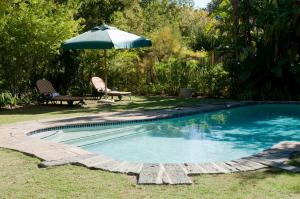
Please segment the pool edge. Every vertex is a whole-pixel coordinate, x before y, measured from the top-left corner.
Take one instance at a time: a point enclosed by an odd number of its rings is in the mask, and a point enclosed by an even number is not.
[[[58,119],[65,122],[59,125],[52,125],[57,119],[42,121],[33,121],[0,126],[0,147],[16,150],[39,158],[45,160],[40,166],[43,167],[68,164],[82,165],[89,168],[121,173],[125,173],[131,175],[138,175],[138,184],[191,184],[192,180],[188,176],[206,173],[228,173],[254,170],[271,166],[298,172],[297,168],[284,165],[284,162],[288,160],[293,153],[300,152],[300,142],[280,142],[278,146],[287,145],[284,149],[273,148],[265,150],[261,153],[241,159],[219,163],[195,164],[188,163],[176,164],[163,164],[135,163],[115,160],[109,157],[102,155],[97,155],[77,147],[34,138],[27,136],[46,130],[56,130],[60,128],[71,128],[75,126],[110,125],[116,124],[158,120],[185,116],[231,108],[250,105],[263,104],[280,104],[284,103],[289,104],[299,104],[299,102],[284,102],[270,101],[266,102],[248,101],[238,102],[209,104],[191,108],[172,109],[156,111],[152,115],[144,112],[139,113],[139,118],[132,120],[128,119],[128,115],[121,118],[116,118],[112,117],[95,122],[91,116],[84,116]],[[79,123],[74,123],[77,117],[81,119]],[[145,115],[141,118],[141,113]]]

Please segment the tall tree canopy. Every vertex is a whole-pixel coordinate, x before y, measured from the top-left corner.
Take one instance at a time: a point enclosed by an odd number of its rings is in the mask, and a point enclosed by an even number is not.
[[[0,13],[1,17],[0,24],[0,74],[2,81],[3,87],[10,90],[16,94],[24,91],[32,81],[42,74],[47,67],[51,67],[50,63],[60,54],[59,48],[62,42],[76,33],[80,28],[80,19],[74,21],[74,15],[77,11],[79,5],[74,1],[70,1],[62,3],[57,3],[53,0],[5,0],[0,3]]]
[[[62,42],[71,37],[103,23],[108,23],[130,32],[150,38],[153,42],[153,48],[108,51],[110,68],[108,82],[110,86],[132,91],[138,94],[177,94],[179,88],[192,87],[197,94],[206,96],[221,97],[232,97],[242,99],[298,99],[300,87],[300,21],[299,16],[300,10],[299,1],[293,0],[212,0],[206,9],[193,9],[193,0],[1,0],[0,5],[0,91],[8,90],[18,96],[33,90],[36,79],[45,78],[50,79],[59,91],[82,95],[92,92],[89,82],[90,77],[94,75],[103,76],[103,54],[101,50],[71,51],[63,51],[60,46]]]
[[[284,0],[280,1],[274,0],[253,1],[249,0],[214,0],[209,7],[213,17],[217,18],[220,22],[219,28],[222,40],[222,48],[227,57],[225,65],[232,76],[232,95],[237,96],[242,96],[245,98],[266,99],[296,99],[300,84],[299,78],[300,72],[299,57],[300,25],[299,20],[300,10],[299,3],[294,0]]]

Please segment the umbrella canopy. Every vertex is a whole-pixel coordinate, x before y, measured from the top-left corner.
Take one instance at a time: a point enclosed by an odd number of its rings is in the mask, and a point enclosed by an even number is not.
[[[104,25],[95,27],[89,31],[88,31],[68,40],[63,43],[62,47],[65,49],[104,49],[105,67],[105,95],[107,98],[107,76],[106,49],[122,49],[148,47],[152,45],[151,40],[120,30],[118,28],[110,26],[104,24]]]
[[[130,48],[134,48],[147,47],[153,45],[149,39],[126,32],[114,27],[106,25],[97,26],[90,30],[75,37],[68,40],[63,43],[63,48],[66,49],[109,49],[116,48],[114,49]]]

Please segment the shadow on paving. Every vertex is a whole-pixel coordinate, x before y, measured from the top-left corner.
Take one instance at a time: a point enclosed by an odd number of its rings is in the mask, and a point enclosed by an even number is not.
[[[118,101],[113,104],[105,104],[97,103],[97,101],[87,101],[87,106],[79,106],[75,105],[73,106],[69,106],[65,104],[61,105],[59,104],[37,105],[30,105],[10,110],[8,109],[0,110],[0,115],[24,115],[49,114],[65,114],[88,113],[86,114],[93,113],[115,111],[134,110],[150,110],[179,107],[185,107],[194,106],[205,103],[213,103],[227,101],[222,99],[201,99],[195,98],[185,99],[174,97],[139,97],[138,99],[134,99],[131,101],[126,100],[122,101]]]
[[[60,119],[48,121],[43,122],[45,123],[52,124],[67,123],[71,123],[75,122],[79,123],[84,122],[97,122],[114,121],[113,117],[118,118],[122,117],[123,118],[133,116],[137,117],[142,116],[146,117],[147,118],[153,118],[151,117],[158,115],[154,112],[143,112],[143,113],[140,111],[131,111],[129,112],[117,112],[109,114],[107,113],[103,113],[103,115],[99,114],[100,115],[90,116],[81,116],[72,118]],[[107,119],[108,117],[112,119]]]

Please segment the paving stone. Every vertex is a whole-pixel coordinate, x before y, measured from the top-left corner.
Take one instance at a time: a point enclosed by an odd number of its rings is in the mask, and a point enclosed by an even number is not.
[[[239,160],[234,160],[234,162],[237,162],[239,164],[244,165],[250,168],[250,170],[255,170],[260,169],[268,167],[264,165],[250,160],[244,159],[237,159]]]
[[[163,171],[162,178],[162,183],[165,184],[172,184],[171,180],[165,171]]]
[[[186,169],[188,174],[191,175],[199,174],[203,173],[203,169],[200,168],[197,163],[185,163],[184,166]]]
[[[250,170],[252,169],[248,166],[243,165],[233,161],[229,161],[225,162],[225,164],[229,165],[235,168],[240,171],[245,171]]]
[[[87,167],[91,167],[91,168],[101,163],[107,162],[113,160],[111,159],[101,155],[98,155],[90,158],[87,158],[83,160],[78,161],[78,163],[86,166]]]
[[[69,161],[65,159],[62,159],[60,160],[44,161],[38,164],[38,167],[43,168],[55,166],[58,166],[67,164],[71,163]]]
[[[212,163],[212,166],[216,168],[219,172],[220,173],[229,173],[232,171],[229,169],[225,166],[223,165],[225,164],[218,163]]]
[[[71,163],[75,163],[85,159],[90,158],[97,155],[93,154],[87,154],[85,155],[71,156],[64,159],[52,160],[48,161],[44,161],[40,163],[39,164],[38,166],[42,168],[48,167],[57,166],[63,165]]]
[[[286,152],[282,151],[283,152],[279,152],[273,153],[271,152],[268,154],[260,156],[263,157],[267,159],[289,159],[292,153],[291,151]]]
[[[233,173],[231,172],[235,172],[240,171],[238,169],[234,167],[223,162],[219,163],[216,163],[217,165],[226,169],[230,172]]]
[[[284,170],[292,172],[300,172],[300,167],[296,167],[291,165],[283,164],[285,163],[280,163],[272,161],[271,161],[264,159],[253,159],[253,161],[257,161],[259,163],[269,166]]]
[[[98,164],[93,165],[92,167],[95,168],[105,170],[111,171],[116,167],[120,165],[120,161],[112,160],[108,161],[101,162]]]
[[[266,150],[253,156],[255,158],[260,158],[267,159],[271,161],[283,162],[288,160],[294,152],[295,151],[289,150],[286,151],[282,150],[273,149],[269,149],[267,150]]]
[[[40,149],[37,151],[41,151],[41,147],[42,148],[46,146],[41,142],[28,139],[23,140],[23,139],[21,140],[17,140],[14,142],[12,142],[10,148],[15,150],[20,151],[27,153],[32,154],[38,150],[36,149]]]
[[[256,162],[264,165],[271,166],[271,164],[276,163],[283,163],[289,160],[290,159],[284,158],[279,159],[268,157],[249,157],[248,159],[254,162]]]
[[[192,183],[191,179],[187,176],[186,172],[180,164],[163,164],[164,169],[166,177],[167,177],[170,184],[190,184]],[[164,178],[163,178],[164,180],[166,179]]]
[[[126,161],[119,161],[119,164],[115,165],[116,166],[111,169],[110,170],[110,171],[115,172],[125,173],[124,172],[124,170],[127,168],[124,168],[124,166],[127,167],[125,166],[129,163]]]
[[[276,164],[272,164],[272,167],[278,168],[284,170],[297,173],[300,172],[300,167],[298,167],[290,165],[279,163],[274,163]]]
[[[129,163],[127,166],[126,170],[125,172],[129,174],[130,175],[134,174],[132,175],[138,174],[140,173],[144,164],[142,163]]]
[[[277,149],[290,150],[288,149],[293,150],[300,151],[300,143],[298,142],[288,141],[284,141],[282,142],[281,142],[273,146],[272,145],[272,149]]]
[[[98,156],[97,154],[82,154],[84,155],[79,155],[73,156],[66,158],[70,163],[74,163],[82,161],[87,159],[90,158]]]
[[[162,177],[163,179],[163,172],[160,164],[153,164],[148,163],[144,164],[139,175],[138,183],[141,184],[162,184],[163,182]]]
[[[34,152],[34,154],[35,156],[40,158],[46,161],[51,161],[61,159],[65,159],[72,156],[77,155],[67,150],[63,149],[51,149],[53,150],[43,151],[39,152],[39,151]]]
[[[200,173],[211,173],[209,174],[219,173],[219,170],[218,169],[214,167],[212,163],[205,163],[201,164],[198,164],[198,168],[199,166],[201,171],[203,171]]]
[[[111,170],[113,171],[122,173],[126,173],[130,175],[134,175],[139,174],[143,165],[142,163],[133,163],[125,161],[124,161],[121,163],[116,167]]]
[[[123,173],[128,173],[125,171],[127,171],[130,165],[131,164],[133,164],[126,161],[123,161],[123,162],[118,165],[118,166],[113,169],[113,171]]]
[[[81,148],[71,146],[70,149],[68,144],[68,149],[66,149],[74,153],[75,154],[79,155],[77,156],[84,155],[90,155],[94,154]]]

